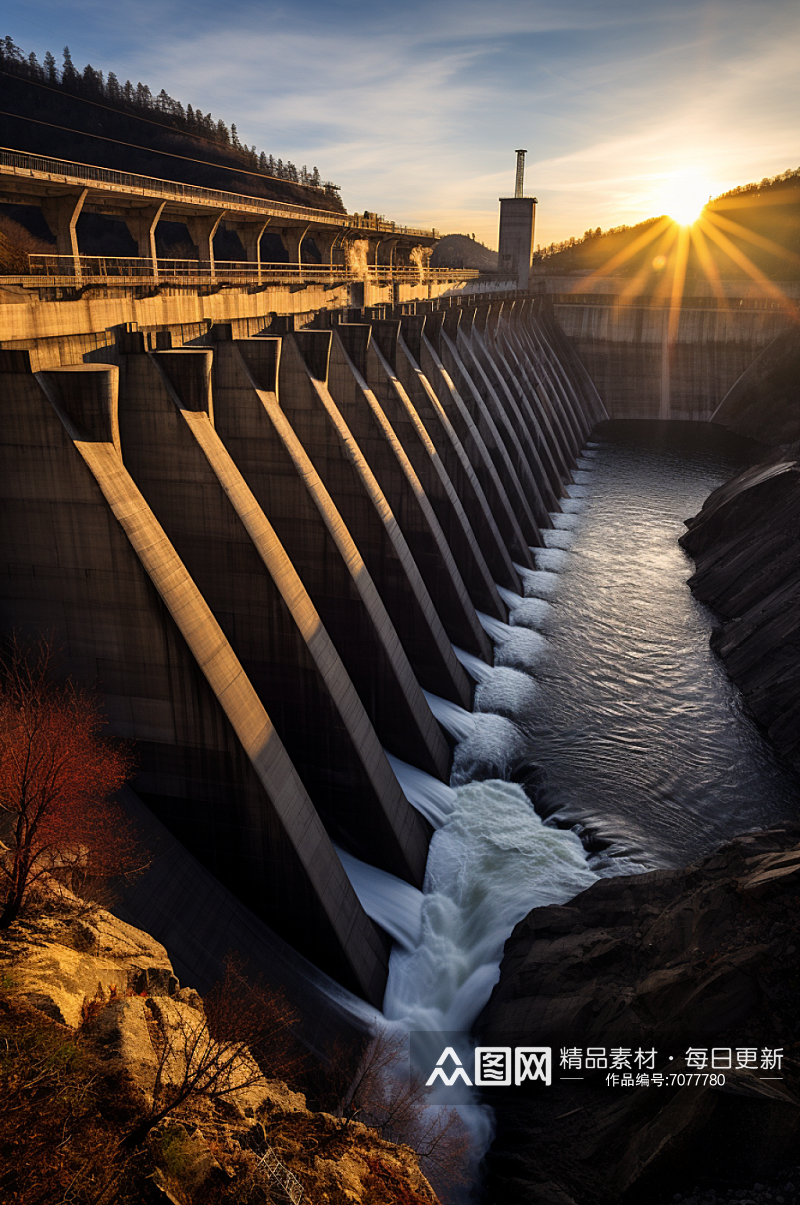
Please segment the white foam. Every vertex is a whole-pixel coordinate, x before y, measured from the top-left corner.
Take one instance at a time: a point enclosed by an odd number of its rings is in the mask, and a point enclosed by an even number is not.
[[[577,515],[565,513],[552,513],[551,518],[553,523],[553,527],[558,530],[574,530],[579,524],[579,519]]]
[[[476,688],[474,705],[476,713],[490,713],[503,716],[512,720],[515,715],[523,714],[535,704],[538,686],[528,673],[516,668],[503,666],[496,669],[491,678]]]
[[[553,604],[541,598],[533,597],[525,599],[510,615],[511,625],[524,627],[534,630],[539,630],[547,625],[553,610]]]
[[[559,585],[559,578],[557,573],[544,570],[527,571],[524,583],[525,594],[526,598],[550,598],[556,593]]]
[[[546,529],[542,531],[545,547],[550,548],[556,548],[564,550],[568,550],[572,547],[575,537],[575,533],[571,531],[559,529]]]
[[[574,833],[543,825],[520,785],[502,781],[472,782],[457,789],[458,803],[450,821],[434,834],[429,851],[421,918],[421,941],[412,949],[393,949],[384,1008],[386,1016],[416,1030],[467,1030],[486,1002],[498,975],[503,946],[514,925],[537,905],[566,902],[598,877],[589,869],[581,842]]]
[[[455,787],[477,780],[510,778],[513,769],[529,751],[527,740],[513,721],[499,714],[473,713],[474,727],[468,738],[460,741],[455,750],[451,772],[451,785]]]
[[[511,667],[531,673],[538,664],[547,650],[547,641],[543,635],[522,625],[510,628],[510,636],[500,644],[496,646],[494,659],[496,667]]]
[[[544,570],[553,573],[559,573],[566,567],[568,560],[568,556],[567,552],[559,548],[533,548],[537,569]]]

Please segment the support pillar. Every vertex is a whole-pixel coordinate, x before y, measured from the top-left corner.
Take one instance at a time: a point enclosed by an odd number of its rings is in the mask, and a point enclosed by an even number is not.
[[[343,228],[327,228],[314,231],[313,238],[321,258],[321,266],[328,268],[333,268],[333,251],[339,241],[345,233]]]
[[[280,227],[279,233],[289,257],[289,262],[300,270],[302,265],[301,252],[302,243],[310,227],[310,222],[304,225]]]
[[[137,243],[137,256],[150,260],[154,279],[157,283],[159,278],[155,234],[156,228],[165,206],[166,202],[147,206],[135,210],[126,220],[127,227],[131,235]]]
[[[210,272],[211,280],[215,279],[215,266],[213,242],[214,236],[224,216],[226,211],[222,211],[216,215],[186,217],[186,224],[191,240],[198,249],[201,266],[207,266]]]
[[[377,245],[376,252],[376,266],[380,266],[393,267],[395,260],[395,250],[398,243],[399,239],[395,237],[388,237],[380,240]]]
[[[229,221],[226,225],[237,233],[244,248],[248,263],[256,265],[258,282],[261,283],[262,277],[261,246],[261,239],[266,229],[270,224],[271,218],[254,221]]]
[[[76,193],[46,198],[42,203],[42,212],[47,224],[57,241],[57,255],[62,256],[71,256],[73,260],[73,267],[76,284],[81,282],[80,256],[77,237],[76,225],[88,193],[88,188]]]

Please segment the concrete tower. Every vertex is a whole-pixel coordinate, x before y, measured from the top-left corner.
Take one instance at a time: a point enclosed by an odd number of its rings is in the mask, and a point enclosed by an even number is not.
[[[518,289],[527,289],[532,260],[535,219],[536,197],[523,197],[524,165],[526,150],[519,148],[516,152],[517,159],[515,185],[515,194],[513,198],[500,198],[499,251],[498,269],[516,274]]]

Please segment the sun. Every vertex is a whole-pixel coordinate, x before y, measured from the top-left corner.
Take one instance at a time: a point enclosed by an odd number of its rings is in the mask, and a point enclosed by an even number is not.
[[[700,215],[714,189],[707,179],[695,172],[685,170],[674,174],[664,181],[663,194],[663,209],[673,221],[682,226],[692,225]]]

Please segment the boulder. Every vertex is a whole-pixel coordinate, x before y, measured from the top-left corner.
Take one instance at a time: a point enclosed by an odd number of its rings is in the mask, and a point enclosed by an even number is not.
[[[553,1086],[485,1096],[496,1107],[497,1133],[486,1161],[486,1200],[518,1205],[539,1199],[523,1188],[550,1183],[583,1205],[621,1200],[648,1200],[647,1192],[684,1189],[708,1176],[732,1185],[765,1176],[794,1161],[800,1141],[800,1074],[792,1056],[800,1026],[800,999],[797,952],[800,947],[800,825],[786,825],[735,839],[698,864],[682,869],[600,880],[567,905],[536,908],[518,924],[506,944],[499,980],[476,1028],[481,1045],[550,1045],[555,1051]],[[685,1060],[690,1047],[784,1050],[784,1064],[778,1071],[732,1067],[724,1081],[626,1088],[607,1086],[606,1071],[571,1073],[585,1077],[578,1083],[562,1079],[557,1057],[562,1047],[656,1049],[659,1074],[693,1071]]]

